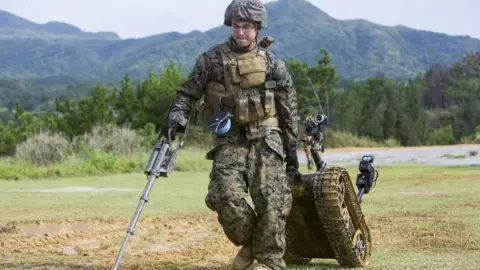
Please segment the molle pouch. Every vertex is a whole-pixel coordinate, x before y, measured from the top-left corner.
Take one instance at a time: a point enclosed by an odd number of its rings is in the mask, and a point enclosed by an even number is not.
[[[240,84],[240,88],[245,89],[262,87],[264,85],[266,73],[267,69],[265,59],[262,57],[244,57],[240,56],[237,60],[238,66],[238,71],[241,78]]]
[[[212,107],[205,102],[202,102],[198,107],[198,112],[200,117],[203,122],[207,122],[209,118],[210,118],[213,113],[213,111]]]
[[[262,103],[261,98],[261,97],[258,90],[254,89],[247,91],[247,95],[249,99],[249,103],[254,106],[249,106],[249,119],[250,121],[262,119],[263,118],[265,114]]]
[[[249,105],[248,98],[244,91],[236,91],[235,94],[235,111],[234,113],[237,123],[242,124],[249,122]]]
[[[229,71],[230,75],[231,83],[235,84],[239,84],[241,81],[241,77],[239,71],[238,66],[236,61],[231,61],[228,66],[229,66]]]
[[[228,94],[224,85],[213,81],[211,81],[207,83],[205,98],[206,103],[215,109],[219,107],[220,106],[220,102],[222,98],[228,95]]]
[[[205,123],[209,119],[216,109],[220,107],[220,103],[223,98],[228,95],[228,94],[224,85],[220,83],[213,81],[207,83],[205,91],[204,103],[202,103],[199,110],[202,119]]]
[[[274,94],[272,90],[268,89],[267,88],[264,92],[264,108],[265,114],[268,118],[269,117],[275,116],[276,112],[274,97]]]

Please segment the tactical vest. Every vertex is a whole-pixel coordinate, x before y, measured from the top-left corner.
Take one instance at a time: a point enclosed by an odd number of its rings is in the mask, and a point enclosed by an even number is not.
[[[219,44],[224,72],[225,84],[212,81],[208,82],[205,94],[205,102],[211,113],[218,108],[232,113],[234,122],[238,126],[248,126],[247,138],[255,138],[258,134],[258,127],[265,126],[279,130],[279,125],[278,120],[275,116],[276,110],[274,96],[275,81],[267,81],[266,78],[268,62],[266,52],[266,48],[260,46],[248,52],[242,54],[238,54],[232,51],[227,43],[229,41],[225,41]]]

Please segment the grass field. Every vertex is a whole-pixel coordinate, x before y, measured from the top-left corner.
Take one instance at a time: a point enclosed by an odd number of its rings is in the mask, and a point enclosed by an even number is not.
[[[0,269],[110,269],[113,263],[146,182],[146,177],[141,174],[121,174],[110,176],[9,181],[0,179]],[[371,231],[373,242],[373,256],[368,269],[480,269],[480,167],[463,167],[377,166],[380,176],[373,192],[364,197],[362,207]],[[160,178],[156,181],[136,229],[136,233],[130,240],[120,269],[226,269],[237,250],[225,237],[213,213],[207,210],[204,202],[208,181],[208,171],[195,173],[175,172],[168,178]],[[289,269],[341,269],[335,260],[314,259],[308,266],[290,266]],[[71,192],[68,187],[126,188],[122,191],[86,192]],[[352,179],[357,174],[356,168],[349,168]],[[54,192],[56,188],[64,188],[64,192]],[[31,189],[44,189],[42,193]]]

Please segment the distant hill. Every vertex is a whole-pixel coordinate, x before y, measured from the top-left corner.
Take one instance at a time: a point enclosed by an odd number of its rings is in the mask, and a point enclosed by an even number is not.
[[[144,77],[151,68],[156,71],[167,65],[170,60],[180,63],[186,69],[190,68],[199,54],[210,46],[228,37],[230,30],[222,25],[204,32],[195,31],[185,34],[170,32],[137,39],[120,39],[116,33],[108,32],[91,33],[83,31],[77,27],[60,22],[51,22],[44,24],[38,24],[4,11],[0,11],[0,60],[0,76],[19,78],[73,78],[83,80],[116,80],[127,74],[135,78]],[[332,64],[342,77],[363,78],[379,74],[397,78],[412,77],[434,64],[439,63],[450,64],[471,50],[480,50],[480,40],[465,36],[455,36],[413,29],[402,26],[389,27],[376,24],[363,20],[337,20],[305,0],[280,0],[266,4],[269,14],[269,27],[260,35],[272,35],[276,41],[271,47],[271,51],[284,60],[292,56],[313,65],[318,59],[319,48],[326,48],[331,56]],[[218,18],[219,26],[223,18]]]
[[[67,38],[68,36],[88,39],[113,41],[120,40],[120,38],[116,33],[110,32],[103,32],[95,33],[85,32],[75,26],[61,22],[52,21],[45,24],[38,24],[17,16],[8,12],[0,10],[0,29],[2,32],[2,39],[7,38],[16,38],[14,34],[19,33],[19,37],[27,37],[21,34],[24,33],[38,33],[35,37],[54,38]],[[5,33],[10,33],[13,35],[5,35]]]

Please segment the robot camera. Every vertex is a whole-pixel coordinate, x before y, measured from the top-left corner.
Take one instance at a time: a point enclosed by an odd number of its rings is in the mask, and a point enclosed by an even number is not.
[[[315,116],[314,121],[317,125],[322,125],[326,124],[328,119],[326,115],[322,114],[319,114]]]

